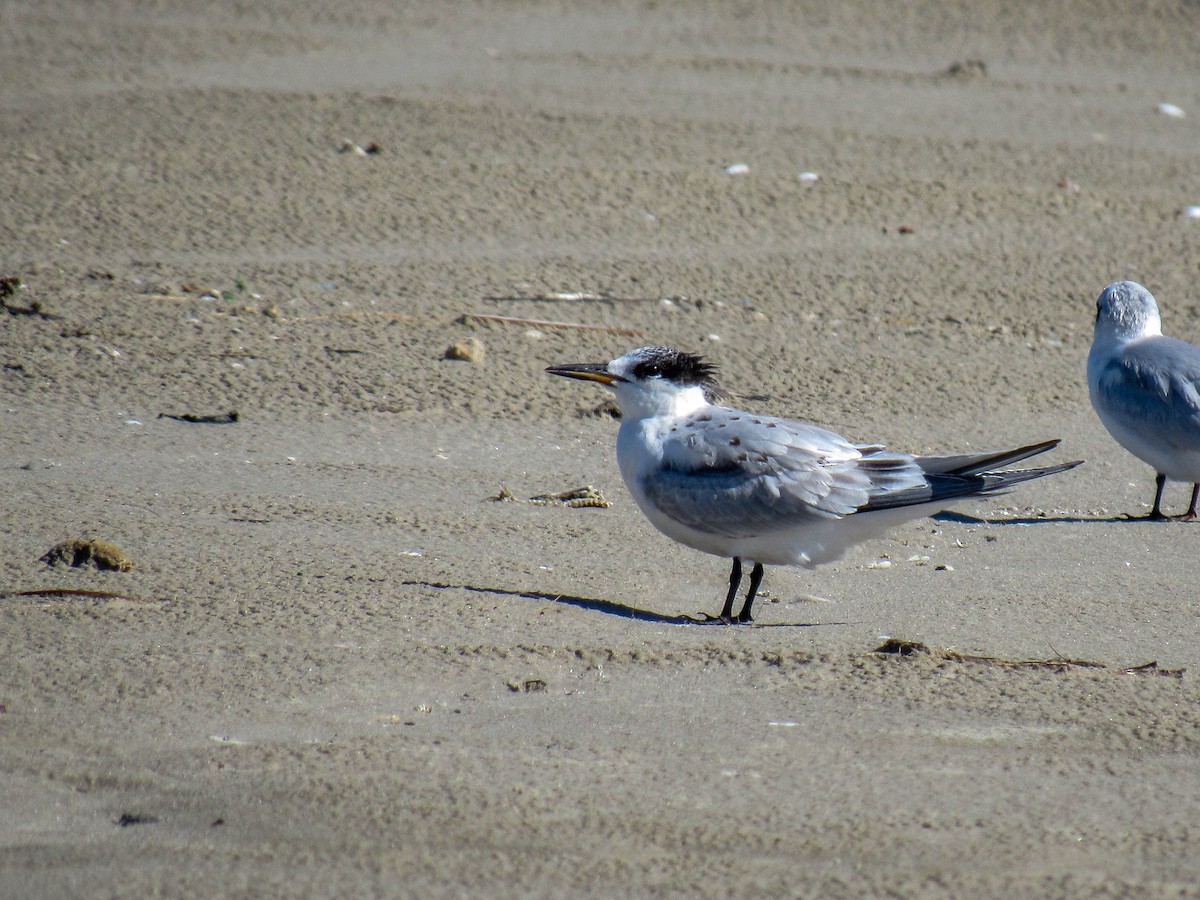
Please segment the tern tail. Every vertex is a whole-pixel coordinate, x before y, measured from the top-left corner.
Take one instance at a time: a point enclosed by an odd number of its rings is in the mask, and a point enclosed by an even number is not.
[[[1003,472],[990,472],[979,475],[985,483],[981,489],[972,493],[990,494],[1027,481],[1058,473],[1072,469],[1082,464],[1083,459],[1071,462],[1050,466]]]
[[[930,503],[944,503],[948,505],[958,499],[997,493],[1024,482],[1069,470],[1081,464],[1080,460],[1049,466],[1009,471],[995,471],[996,467],[1012,463],[1046,451],[1058,445],[1058,439],[1009,450],[982,454],[918,458],[917,462],[927,475],[922,486],[900,491],[886,492],[873,496],[860,512]]]
[[[993,451],[977,454],[967,454],[939,457],[920,457],[916,460],[923,470],[929,474],[970,475],[989,473],[1000,467],[1009,465],[1053,449],[1059,445],[1061,439],[1054,439],[1003,451]],[[1068,468],[1079,463],[1068,464]]]

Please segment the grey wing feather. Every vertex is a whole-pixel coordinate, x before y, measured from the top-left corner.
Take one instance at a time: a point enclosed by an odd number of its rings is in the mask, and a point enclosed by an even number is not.
[[[648,498],[667,515],[701,531],[743,537],[817,517],[840,517],[868,507],[876,495],[917,491],[925,482],[924,474],[911,455],[888,453],[876,445],[855,445],[836,434],[805,423],[755,415],[723,408],[712,408],[676,426],[664,443],[664,467],[641,484]]]
[[[1153,431],[1160,440],[1179,446],[1194,447],[1200,440],[1200,347],[1168,336],[1139,343],[1125,350],[1121,357],[1102,370],[1097,385],[1099,400],[1108,414],[1126,421],[1131,429]]]

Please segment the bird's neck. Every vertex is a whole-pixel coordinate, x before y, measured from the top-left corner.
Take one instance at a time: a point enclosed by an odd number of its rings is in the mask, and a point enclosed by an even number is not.
[[[693,386],[682,389],[674,386],[662,386],[649,389],[625,396],[617,396],[623,419],[628,421],[654,417],[675,418],[690,415],[710,405],[703,388],[699,386]]]
[[[1123,322],[1118,325],[1108,322],[1098,323],[1094,335],[1094,343],[1100,347],[1117,348],[1149,338],[1162,336],[1161,320],[1156,317],[1141,317],[1137,321],[1129,322]]]

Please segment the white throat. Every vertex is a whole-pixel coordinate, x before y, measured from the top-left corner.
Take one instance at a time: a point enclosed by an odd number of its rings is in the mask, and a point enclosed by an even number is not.
[[[683,387],[657,379],[652,379],[641,383],[615,383],[614,387],[618,404],[621,409],[623,418],[631,420],[653,417],[679,417],[691,414],[709,405],[704,389],[697,385]]]

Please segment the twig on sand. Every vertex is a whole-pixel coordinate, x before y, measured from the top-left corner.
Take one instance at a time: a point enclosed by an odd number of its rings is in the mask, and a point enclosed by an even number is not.
[[[641,332],[635,329],[612,326],[521,318],[498,315],[478,313],[464,313],[458,320],[463,323],[470,321],[479,321],[544,328],[571,329],[597,331],[628,336],[641,337]]]
[[[40,596],[68,598],[103,599],[113,599],[144,603],[159,602],[153,599],[113,592],[94,590],[59,588],[45,588],[20,591],[13,591],[0,593],[0,597],[36,597]]]
[[[293,321],[303,323],[321,321],[332,319],[361,319],[369,316],[389,319],[397,321],[412,321],[418,317],[412,314],[375,310],[349,310],[336,313],[299,317]]]
[[[579,291],[554,291],[545,293],[498,295],[486,295],[483,299],[496,302],[591,302],[624,303],[653,303],[665,298],[645,297],[629,297],[617,296],[607,292]]]

